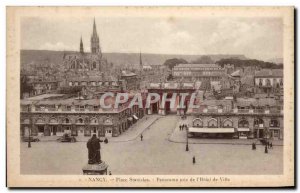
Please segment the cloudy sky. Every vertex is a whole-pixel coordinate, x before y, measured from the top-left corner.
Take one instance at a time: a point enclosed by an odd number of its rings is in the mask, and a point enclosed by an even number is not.
[[[261,59],[265,60],[283,57],[283,39],[282,20],[275,18],[223,18],[176,19],[176,20],[153,18],[96,18],[97,30],[100,37],[101,47],[103,52],[112,52],[137,53],[141,50],[145,53],[172,54],[242,54],[250,58]],[[27,49],[52,50],[79,50],[79,42],[82,35],[85,51],[90,51],[90,38],[92,31],[93,18],[70,19],[70,18],[56,20],[54,19],[29,18],[23,18],[21,22],[21,49]]]

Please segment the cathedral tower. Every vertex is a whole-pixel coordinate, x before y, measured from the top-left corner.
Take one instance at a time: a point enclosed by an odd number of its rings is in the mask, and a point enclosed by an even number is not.
[[[83,55],[84,51],[83,45],[82,38],[81,36],[80,43],[80,53],[82,53]]]
[[[94,18],[93,28],[93,32],[91,38],[91,53],[94,54],[99,54],[101,56],[102,53],[101,52],[99,38],[97,33],[95,20]]]

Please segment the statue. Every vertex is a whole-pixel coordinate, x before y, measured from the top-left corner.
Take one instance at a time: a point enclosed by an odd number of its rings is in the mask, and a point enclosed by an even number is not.
[[[97,135],[95,134],[93,134],[92,138],[88,140],[87,144],[88,152],[88,164],[100,164],[102,162],[101,159],[101,155],[100,151],[101,145],[100,147],[100,142],[104,142],[95,136]]]

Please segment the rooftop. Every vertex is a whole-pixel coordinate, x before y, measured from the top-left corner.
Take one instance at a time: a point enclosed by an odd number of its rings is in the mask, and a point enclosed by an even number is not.
[[[259,71],[255,71],[255,76],[258,77],[283,77],[283,70],[281,69],[263,69]]]
[[[183,68],[181,67],[190,68],[222,68],[216,64],[179,64],[174,67],[175,68]]]

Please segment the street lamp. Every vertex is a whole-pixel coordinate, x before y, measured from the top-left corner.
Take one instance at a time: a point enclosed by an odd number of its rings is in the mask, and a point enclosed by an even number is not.
[[[185,128],[186,126],[186,151],[189,151],[188,138],[188,126],[186,124]]]
[[[33,126],[32,117],[30,114],[30,125],[28,133],[29,137],[28,142],[28,148],[31,148],[31,129]],[[30,110],[30,112],[31,112],[31,111]]]

